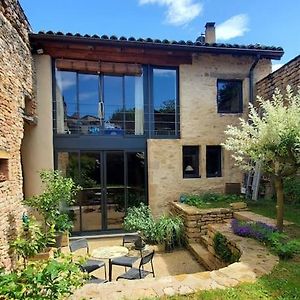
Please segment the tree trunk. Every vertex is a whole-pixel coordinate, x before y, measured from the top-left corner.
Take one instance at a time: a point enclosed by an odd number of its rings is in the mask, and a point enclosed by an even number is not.
[[[283,179],[280,177],[276,176],[274,181],[275,183],[275,187],[277,199],[277,203],[276,207],[277,211],[277,228],[281,233],[283,230],[283,221],[284,207],[284,203],[283,184]]]

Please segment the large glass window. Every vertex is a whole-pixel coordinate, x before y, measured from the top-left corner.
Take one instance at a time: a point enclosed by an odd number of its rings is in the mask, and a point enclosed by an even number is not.
[[[243,109],[242,92],[242,81],[240,80],[218,80],[217,83],[217,97],[218,113],[242,113]]]
[[[173,136],[177,134],[177,122],[176,115],[178,102],[177,99],[177,71],[174,69],[165,69],[153,68],[153,95],[154,117],[154,135],[160,135]]]
[[[208,178],[211,177],[221,177],[222,175],[222,157],[221,152],[222,154],[221,148],[222,150],[221,146],[217,145],[212,145],[214,146],[207,146],[206,149],[206,175]]]

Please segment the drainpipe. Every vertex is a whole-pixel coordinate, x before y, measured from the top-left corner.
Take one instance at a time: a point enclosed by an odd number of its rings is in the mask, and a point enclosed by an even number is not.
[[[254,70],[256,66],[260,59],[260,55],[257,55],[249,71],[249,103],[254,103],[254,85],[253,81],[254,75]]]

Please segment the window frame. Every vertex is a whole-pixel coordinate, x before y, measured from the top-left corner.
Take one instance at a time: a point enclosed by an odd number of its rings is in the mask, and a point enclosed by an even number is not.
[[[216,99],[217,105],[217,112],[220,114],[239,114],[243,113],[243,80],[241,79],[224,79],[218,78],[217,81],[216,88],[217,86],[217,95]],[[239,85],[239,92],[240,96],[238,100],[239,104],[238,102],[239,107],[238,111],[226,111],[222,110],[222,112],[219,108],[219,83],[222,83],[220,82],[229,83],[238,83]]]
[[[182,173],[183,179],[200,178],[201,178],[200,169],[200,146],[198,145],[183,145],[182,148]],[[185,155],[184,150],[188,148],[194,148],[196,151],[196,153],[194,154],[197,160],[196,163],[195,168],[196,166],[195,173],[197,174],[186,174],[185,172],[184,165],[184,161]]]
[[[206,178],[218,178],[223,177],[223,147],[220,145],[206,145]],[[220,150],[219,157],[219,161],[218,163],[219,167],[219,171],[217,176],[209,175],[208,172],[208,148],[210,147],[218,147]]]

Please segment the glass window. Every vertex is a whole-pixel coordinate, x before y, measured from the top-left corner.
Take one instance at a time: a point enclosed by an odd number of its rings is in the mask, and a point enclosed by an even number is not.
[[[77,94],[77,76],[76,72],[58,71],[56,73],[56,127],[57,133],[62,134],[69,134],[78,133],[78,117]]]
[[[199,146],[183,146],[183,178],[195,178],[200,177],[199,170]]]
[[[104,134],[109,135],[121,135],[125,132],[123,130],[124,128],[124,123],[123,100],[123,76],[106,76],[106,74],[103,78],[103,82],[104,114]]]
[[[242,92],[242,81],[240,80],[218,80],[217,83],[217,97],[218,113],[242,113],[243,109]]]
[[[209,177],[221,177],[222,175],[222,165],[221,160],[222,162],[221,153],[221,146],[217,145],[215,146],[207,146],[206,149],[206,176]]]
[[[125,126],[126,134],[140,135],[144,135],[144,101],[143,80],[143,76],[124,76],[125,94]]]
[[[90,74],[78,74],[78,88],[79,110],[79,123],[80,133],[85,134],[99,134],[100,126],[100,120],[98,115],[99,101],[99,76]]]
[[[153,69],[153,91],[154,123],[154,135],[177,135],[176,124],[177,88],[177,71],[174,69]]]

